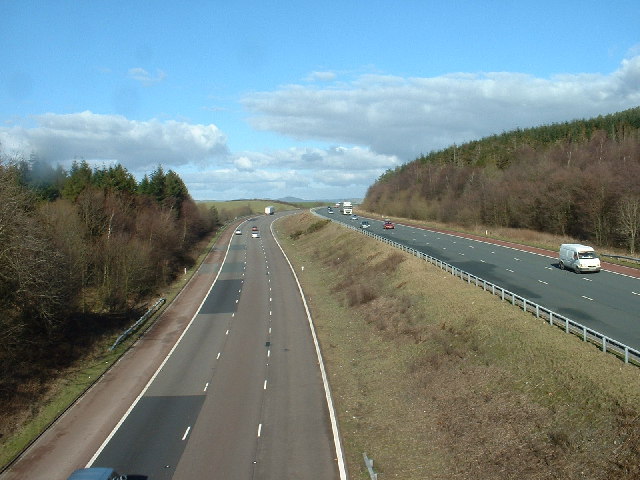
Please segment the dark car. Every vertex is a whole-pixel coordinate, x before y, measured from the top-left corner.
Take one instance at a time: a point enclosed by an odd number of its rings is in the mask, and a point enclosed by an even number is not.
[[[364,219],[361,223],[360,227],[363,229],[367,229],[370,228],[370,224],[369,221],[365,220]]]
[[[74,471],[68,478],[67,480],[127,480],[127,476],[118,474],[114,469],[110,468],[98,468],[94,467],[92,468],[85,468]]]

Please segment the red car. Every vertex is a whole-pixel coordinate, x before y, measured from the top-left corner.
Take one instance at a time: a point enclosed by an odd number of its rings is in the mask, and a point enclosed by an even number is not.
[[[393,229],[395,228],[393,223],[390,221],[385,221],[383,228],[386,229]]]

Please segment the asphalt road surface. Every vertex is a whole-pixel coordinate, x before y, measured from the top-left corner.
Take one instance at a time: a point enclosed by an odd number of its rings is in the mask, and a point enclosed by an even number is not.
[[[211,287],[187,326],[178,324],[164,330],[166,337],[154,328],[145,340],[173,345],[178,333],[184,332],[158,370],[145,376],[130,366],[124,369],[116,367],[103,379],[115,389],[119,378],[141,377],[135,394],[123,395],[132,401],[127,404],[118,392],[96,386],[78,406],[94,402],[91,397],[108,395],[121,406],[104,414],[113,417],[112,421],[103,420],[99,426],[91,426],[91,419],[102,414],[94,410],[76,415],[73,409],[38,442],[1,478],[63,478],[74,469],[87,465],[112,467],[123,473],[144,475],[151,479],[331,479],[346,478],[341,448],[323,380],[307,313],[295,279],[270,230],[274,216],[259,216],[241,225],[242,234],[229,237],[229,247],[219,266],[214,262],[205,264],[198,275],[208,278]],[[56,446],[56,439],[64,440],[70,461],[59,458],[66,453]],[[83,432],[80,436],[63,439],[70,429]],[[252,238],[251,226],[259,228],[260,238]],[[220,271],[212,285],[212,270]],[[63,424],[66,417],[73,418],[70,425]],[[133,348],[128,357],[134,356],[138,348]],[[50,477],[47,472],[61,472]]]
[[[407,225],[395,224],[395,229],[383,230],[383,220],[368,218],[371,232],[412,248],[452,265],[521,296],[635,349],[640,349],[640,281],[637,270],[626,269],[626,274],[617,273],[622,270],[612,265],[603,263],[604,270],[598,273],[578,274],[558,268],[557,252],[543,251],[515,245],[500,245],[488,239],[481,240]],[[326,208],[319,208],[315,212],[324,217],[358,227],[364,217],[357,220],[339,213],[329,214]]]

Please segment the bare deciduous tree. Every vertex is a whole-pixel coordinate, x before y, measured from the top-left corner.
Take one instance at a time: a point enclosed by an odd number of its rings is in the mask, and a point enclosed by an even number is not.
[[[618,206],[619,230],[622,235],[624,235],[628,243],[629,252],[633,255],[635,252],[635,247],[640,230],[640,196],[636,194],[630,194],[622,197],[619,202]]]

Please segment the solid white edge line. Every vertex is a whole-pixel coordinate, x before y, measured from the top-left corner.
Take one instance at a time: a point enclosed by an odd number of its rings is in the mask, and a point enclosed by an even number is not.
[[[230,240],[223,260],[217,274],[197,310],[187,326],[163,361],[135,400],[102,444],[91,459],[90,459],[85,468],[90,468],[93,463],[104,449],[109,442],[146,392],[173,353],[187,332],[199,313],[220,275],[230,249],[231,241]]]
[[[304,293],[296,273],[292,265],[273,232],[273,224],[283,216],[271,222],[270,229],[273,237],[288,264],[297,284],[300,294],[307,316],[309,326],[315,346],[318,362],[325,391],[325,396],[327,403],[336,451],[338,465],[340,476],[340,480],[347,480],[347,475],[343,450],[335,410],[324,364],[313,322]]]
[[[182,441],[184,441],[187,437],[190,431],[191,427],[190,425],[186,430],[182,438]]]

